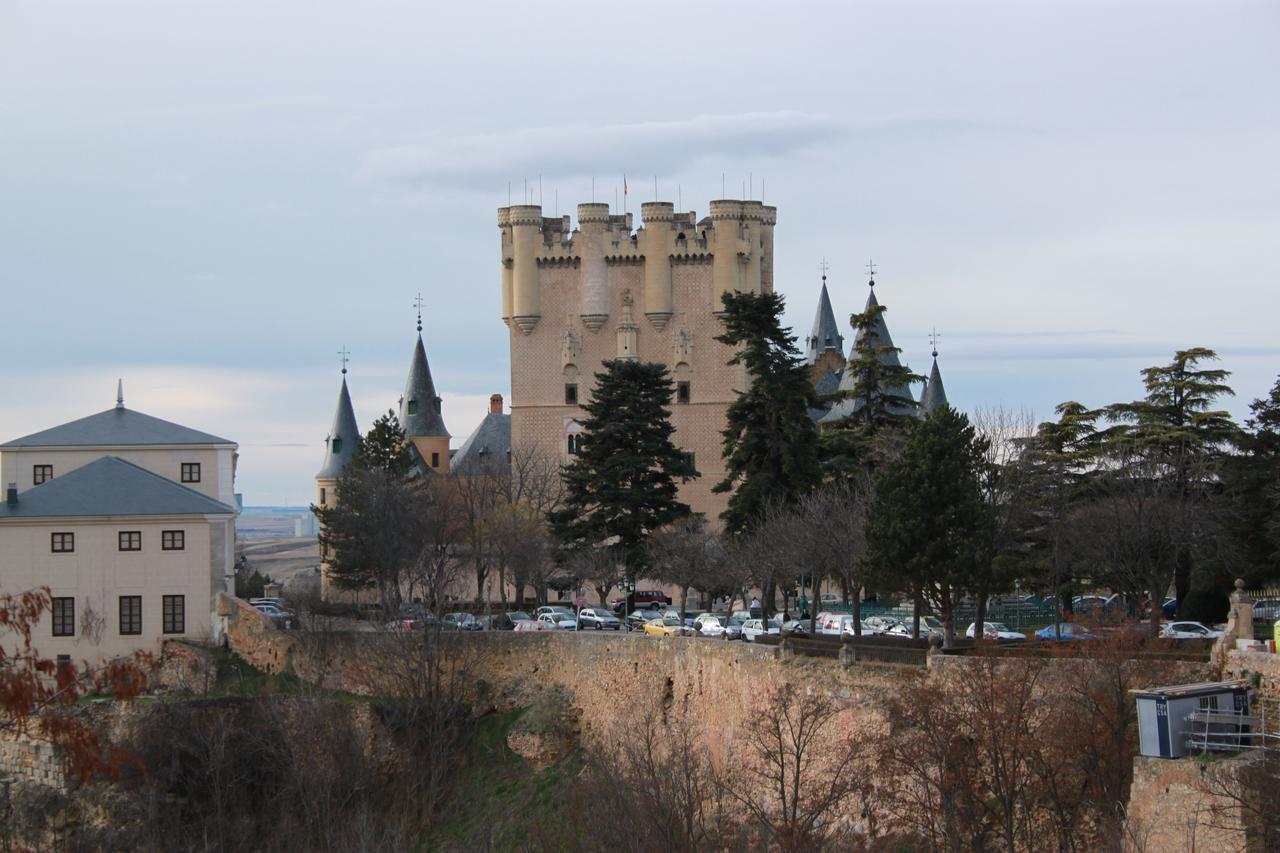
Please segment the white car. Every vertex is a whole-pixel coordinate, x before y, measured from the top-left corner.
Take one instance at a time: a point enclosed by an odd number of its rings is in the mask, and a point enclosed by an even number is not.
[[[845,632],[846,628],[852,625],[853,617],[846,613],[819,613],[816,618],[816,629],[818,634],[825,635],[834,635],[838,636]]]
[[[577,630],[577,623],[572,615],[559,612],[550,612],[541,614],[537,617],[537,621],[545,623],[554,628],[562,630]]]
[[[984,622],[984,637],[988,639],[1011,640],[1026,640],[1026,635],[1022,633],[1013,631],[1009,629],[1002,623],[988,622]],[[971,623],[966,632],[968,638],[975,638],[975,623]]]
[[[701,636],[719,638],[727,640],[742,639],[742,622],[727,616],[712,614],[702,614],[696,618],[694,626]]]
[[[573,618],[576,612],[570,607],[562,605],[545,605],[537,608],[534,612],[535,619],[545,614],[554,613],[560,613]]]
[[[819,596],[819,605],[822,607],[831,607],[840,606],[843,602],[843,598],[840,594],[830,593],[824,593]]]
[[[518,632],[528,632],[551,631],[557,630],[554,622],[549,621],[531,620],[519,620],[514,623],[513,631]]]
[[[781,623],[775,619],[769,619],[767,627],[764,619],[749,619],[744,622],[741,629],[743,639],[748,642],[754,642],[758,636],[766,634],[779,635],[781,631]]]
[[[1216,639],[1223,636],[1223,631],[1210,628],[1198,622],[1178,621],[1165,624],[1161,629],[1160,636],[1164,638],[1181,639]]]

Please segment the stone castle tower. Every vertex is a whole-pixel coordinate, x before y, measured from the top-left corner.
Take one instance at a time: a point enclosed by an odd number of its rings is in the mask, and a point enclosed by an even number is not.
[[[575,451],[583,413],[580,404],[589,401],[594,377],[606,359],[625,358],[666,364],[678,389],[671,409],[676,443],[692,455],[702,477],[681,487],[681,497],[716,526],[728,498],[710,491],[724,476],[720,441],[727,407],[747,382],[743,368],[725,364],[733,353],[713,338],[722,331],[716,314],[726,291],[769,292],[773,291],[773,235],[777,210],[758,201],[712,200],[709,215],[699,221],[693,212],[676,212],[670,201],[641,204],[642,227],[634,231],[631,214],[612,214],[607,203],[578,204],[578,228],[570,232],[570,217],[546,218],[537,204],[500,208],[502,320],[509,326],[512,402],[512,448],[536,448],[566,462]]]
[[[325,441],[325,451],[322,467],[316,475],[316,506],[323,508],[332,507],[335,503],[337,482],[350,462],[360,436],[346,380],[347,369],[344,361],[341,384],[332,425]],[[321,551],[321,595],[328,600],[332,594],[329,576],[327,554]]]

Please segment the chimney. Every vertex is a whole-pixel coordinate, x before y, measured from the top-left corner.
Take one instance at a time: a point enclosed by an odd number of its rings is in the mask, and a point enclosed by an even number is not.
[[[7,489],[6,499],[7,505],[11,508],[18,506],[18,492],[16,486],[16,482],[9,482]]]
[[[490,397],[490,406],[489,410],[490,414],[494,414],[499,415],[503,413],[503,398],[501,394],[492,394]]]

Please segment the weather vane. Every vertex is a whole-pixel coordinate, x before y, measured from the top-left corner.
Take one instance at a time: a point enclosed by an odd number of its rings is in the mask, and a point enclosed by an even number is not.
[[[929,336],[929,340],[932,350],[932,355],[935,359],[938,355],[937,344],[941,337],[941,335],[934,326]]]
[[[869,259],[867,266],[868,273],[869,277],[869,285],[874,287],[875,264]]]
[[[422,314],[421,312],[423,301],[421,293],[419,292],[414,300],[414,304],[417,310],[417,330],[420,334],[422,330]]]
[[[822,277],[823,282],[825,283],[827,278],[827,273],[829,270],[829,266],[827,262],[824,257],[821,261],[820,266]]]
[[[344,376],[347,372],[347,365],[349,361],[349,353],[344,344],[338,352],[342,365],[341,372]]]

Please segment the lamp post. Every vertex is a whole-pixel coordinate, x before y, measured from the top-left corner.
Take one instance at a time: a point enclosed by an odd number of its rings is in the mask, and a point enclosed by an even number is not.
[[[625,578],[619,582],[619,588],[623,592],[624,602],[622,623],[624,631],[629,633],[631,629],[628,619],[631,610],[632,596],[635,590],[635,581]]]

